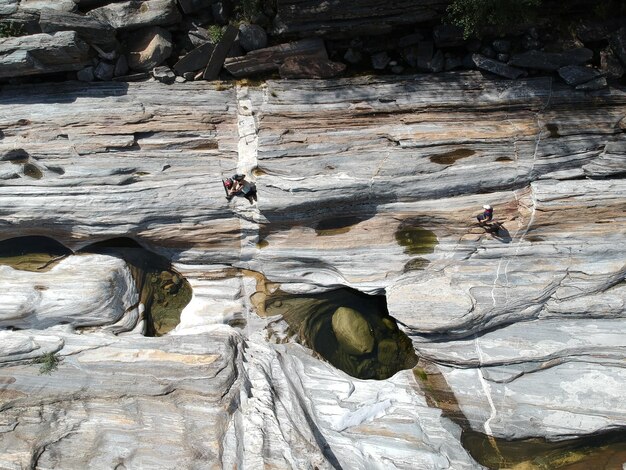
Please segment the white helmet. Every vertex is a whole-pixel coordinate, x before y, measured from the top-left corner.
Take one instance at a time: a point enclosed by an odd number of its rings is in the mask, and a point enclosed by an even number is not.
[[[493,208],[489,205],[483,205],[482,207],[485,209],[490,210],[488,209],[492,209]]]

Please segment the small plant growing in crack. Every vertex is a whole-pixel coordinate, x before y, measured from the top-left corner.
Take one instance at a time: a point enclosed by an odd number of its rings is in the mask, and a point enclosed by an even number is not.
[[[49,352],[40,356],[32,361],[33,364],[39,364],[39,374],[44,375],[48,375],[57,370],[60,360],[58,356],[53,352]]]

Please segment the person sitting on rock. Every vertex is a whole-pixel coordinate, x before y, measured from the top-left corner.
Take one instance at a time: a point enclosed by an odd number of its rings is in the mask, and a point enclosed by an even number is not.
[[[490,222],[493,218],[493,208],[489,205],[483,205],[483,209],[484,209],[483,213],[477,216],[478,223],[482,225],[483,223]]]
[[[236,174],[224,181],[224,185],[227,190],[227,199],[231,200],[233,196],[242,195],[252,204],[257,200],[256,187],[251,183],[245,180],[245,176]]]

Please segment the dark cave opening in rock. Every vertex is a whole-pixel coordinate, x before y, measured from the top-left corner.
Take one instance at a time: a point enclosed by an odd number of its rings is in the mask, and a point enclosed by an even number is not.
[[[125,260],[132,272],[140,297],[140,301],[144,306],[145,329],[144,334],[148,336],[161,336],[173,330],[180,322],[180,316],[184,308],[192,298],[192,288],[186,279],[172,267],[168,259],[143,247],[136,241],[128,236],[104,240],[84,247],[79,252],[104,254],[119,257]]]
[[[50,269],[56,262],[63,258],[72,254],[72,251],[59,242],[49,237],[41,236],[25,236],[21,237],[16,237],[0,241],[0,264],[8,265],[15,269],[25,270],[39,272]]]
[[[282,315],[293,333],[297,334],[301,343],[311,348],[330,363],[352,376],[362,379],[385,379],[404,369],[410,369],[417,363],[417,357],[411,341],[398,327],[396,322],[388,313],[385,295],[368,295],[349,288],[343,288],[323,293],[299,295],[277,291],[265,300],[265,312],[269,315]]]

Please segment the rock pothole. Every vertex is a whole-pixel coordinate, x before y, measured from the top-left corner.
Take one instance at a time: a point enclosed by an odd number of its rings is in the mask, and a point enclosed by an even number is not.
[[[80,251],[111,255],[123,258],[129,266],[136,282],[137,289],[140,294],[140,303],[144,305],[145,329],[143,333],[147,336],[161,336],[171,331],[179,324],[182,311],[192,298],[192,290],[190,284],[182,275],[173,269],[169,261],[165,258],[144,248],[135,241],[129,238],[117,238],[96,243],[89,246]]]
[[[404,369],[412,368],[418,362],[411,340],[398,328],[397,323],[388,313],[384,295],[367,295],[350,288],[343,288],[324,293],[300,295],[284,293],[278,290],[266,298],[264,307],[267,315],[281,315],[302,344],[309,347],[333,365],[352,376],[362,379],[385,379]]]

